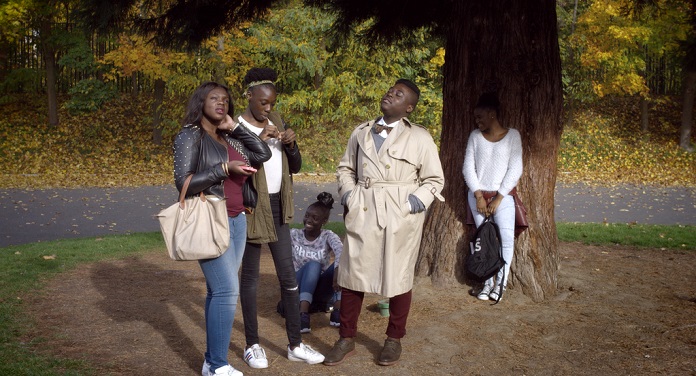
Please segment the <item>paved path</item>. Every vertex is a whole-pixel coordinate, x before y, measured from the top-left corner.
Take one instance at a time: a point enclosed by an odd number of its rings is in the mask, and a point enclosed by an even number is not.
[[[173,185],[132,188],[95,189],[56,189],[25,191],[21,190],[0,190],[0,247],[49,240],[141,232],[159,231],[159,225],[153,215],[176,200],[177,193]],[[598,188],[581,185],[557,186],[555,217],[558,222],[592,222],[696,225],[696,188],[670,188],[625,186],[610,188]],[[296,221],[301,222],[304,211],[320,192],[327,191],[337,196],[335,184],[299,182],[295,184],[297,213]],[[336,204],[331,221],[342,221],[342,211]]]

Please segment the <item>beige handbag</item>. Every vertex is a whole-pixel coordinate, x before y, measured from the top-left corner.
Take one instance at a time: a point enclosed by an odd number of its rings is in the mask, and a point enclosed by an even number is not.
[[[161,211],[157,216],[169,255],[175,261],[217,258],[227,250],[230,240],[229,223],[225,201],[216,196],[207,197],[201,192],[199,196],[185,199],[186,194],[192,175],[190,175],[186,180],[180,194],[179,202]]]

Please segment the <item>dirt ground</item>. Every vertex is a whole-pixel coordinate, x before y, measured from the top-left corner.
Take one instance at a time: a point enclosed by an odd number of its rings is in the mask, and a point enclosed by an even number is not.
[[[414,298],[401,362],[391,367],[381,367],[375,363],[383,342],[387,319],[380,316],[376,307],[379,296],[367,296],[360,320],[356,355],[337,367],[290,362],[286,359],[284,321],[275,311],[279,290],[269,252],[262,259],[262,279],[259,291],[260,334],[271,365],[267,370],[255,370],[246,366],[242,359],[244,340],[240,305],[237,311],[229,357],[231,364],[248,375],[608,375],[696,375],[696,256],[693,252],[589,246],[562,242],[560,249],[561,264],[558,295],[542,303],[534,303],[515,288],[509,289],[503,301],[494,306],[470,296],[468,286],[436,290],[426,281],[418,281],[414,289]],[[107,375],[199,375],[205,348],[203,304],[206,283],[196,262],[171,262],[163,252],[124,260],[95,263],[61,275],[51,282],[47,292],[34,300],[31,310],[38,324],[34,335],[46,338],[41,350],[63,357],[86,360]],[[312,333],[303,335],[304,341],[322,352],[327,352],[337,338],[337,329],[328,326],[328,314],[312,314]]]

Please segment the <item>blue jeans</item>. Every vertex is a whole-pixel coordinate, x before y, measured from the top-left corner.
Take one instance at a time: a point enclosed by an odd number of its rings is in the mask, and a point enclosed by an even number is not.
[[[309,261],[296,272],[296,278],[299,284],[300,296],[300,301],[306,301],[311,304],[315,298],[320,301],[330,302],[334,295],[333,284],[334,264],[331,264],[322,274],[320,262],[314,261]],[[333,299],[340,300],[340,291],[335,298]]]
[[[513,258],[514,250],[515,214],[514,200],[512,196],[506,194],[497,209],[493,217],[495,222],[499,227],[503,253],[503,258],[505,261],[505,266],[499,271],[497,275],[486,281],[485,284],[492,286],[494,285],[506,287],[509,276],[511,264]],[[473,192],[469,189],[468,196],[468,203],[471,209],[477,228],[482,223],[485,218],[482,214],[478,213],[476,209],[476,200]],[[505,278],[503,281],[503,272]]]
[[[238,272],[243,256],[245,247],[247,222],[245,214],[242,213],[236,217],[228,217],[230,230],[230,245],[224,254],[214,259],[198,260],[206,280],[207,294],[205,302],[206,344],[205,360],[209,363],[212,373],[215,369],[229,364],[227,356],[239,292],[239,283]]]

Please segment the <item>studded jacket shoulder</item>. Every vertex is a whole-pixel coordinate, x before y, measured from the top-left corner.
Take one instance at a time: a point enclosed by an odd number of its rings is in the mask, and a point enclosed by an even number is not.
[[[175,138],[173,147],[174,151],[174,177],[177,190],[181,190],[186,179],[189,175],[193,174],[186,196],[196,195],[202,191],[207,195],[213,195],[224,197],[223,181],[227,176],[223,170],[222,163],[227,161],[227,150],[204,131],[200,126],[190,124],[184,126]],[[257,168],[271,157],[271,151],[265,142],[242,126],[238,126],[231,132],[227,132],[223,136],[227,143],[243,154],[249,165]]]

